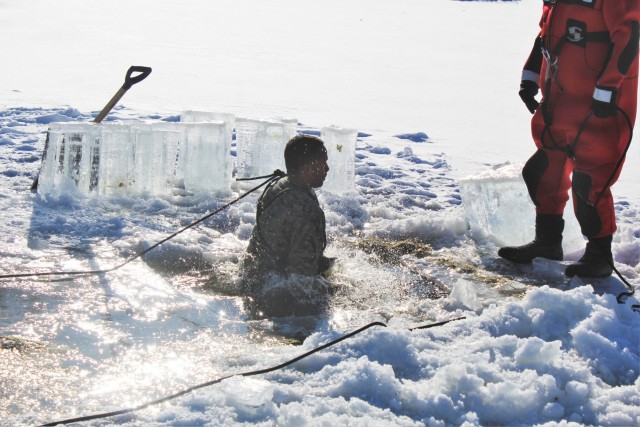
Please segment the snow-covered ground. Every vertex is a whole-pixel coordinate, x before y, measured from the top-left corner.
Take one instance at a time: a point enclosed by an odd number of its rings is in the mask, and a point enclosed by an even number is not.
[[[640,425],[640,315],[631,309],[638,297],[618,305],[615,296],[625,288],[617,278],[585,282],[563,278],[561,264],[540,261],[521,269],[498,259],[493,241],[471,239],[456,179],[507,162],[522,162],[532,153],[527,112],[517,96],[520,69],[535,34],[540,2],[378,1],[205,1],[167,2],[0,1],[0,35],[3,41],[0,75],[0,248],[1,274],[35,271],[109,268],[232,199],[216,200],[206,196],[108,199],[33,194],[28,190],[38,170],[47,126],[53,120],[89,121],[121,85],[125,70],[132,64],[153,66],[153,75],[128,93],[108,120],[174,120],[183,108],[227,112],[247,117],[298,117],[303,132],[334,124],[358,128],[356,194],[344,197],[318,192],[328,221],[329,255],[340,258],[331,280],[340,286],[327,315],[312,318],[249,320],[233,285],[254,219],[256,194],[168,243],[145,258],[107,275],[66,279],[18,279],[0,281],[0,337],[0,380],[0,425],[30,425],[135,406],[226,375],[277,365],[375,320],[389,325],[371,329],[276,372],[254,377],[236,377],[136,413],[93,422],[98,425],[533,425],[537,424]],[[640,283],[639,160],[636,143],[615,191],[619,228],[612,247],[618,267],[636,289]],[[412,326],[466,317],[433,329],[409,331]],[[393,135],[427,133],[428,141],[416,142]]]

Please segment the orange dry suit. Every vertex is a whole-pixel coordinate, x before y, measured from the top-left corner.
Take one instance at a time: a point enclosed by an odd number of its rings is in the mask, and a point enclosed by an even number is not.
[[[532,118],[532,134],[538,150],[528,161],[523,170],[523,175],[538,214],[562,215],[568,198],[568,189],[572,188],[575,213],[584,235],[595,238],[612,235],[616,229],[614,208],[610,187],[618,178],[630,140],[636,115],[637,103],[640,0],[545,0],[540,24],[541,30],[523,70],[523,82],[530,80],[538,84],[542,92],[542,102]]]

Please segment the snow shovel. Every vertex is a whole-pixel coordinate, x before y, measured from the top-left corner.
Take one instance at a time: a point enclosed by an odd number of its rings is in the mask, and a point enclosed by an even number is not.
[[[142,66],[131,66],[128,70],[126,75],[124,84],[122,86],[94,119],[93,122],[98,123],[102,122],[103,120],[129,89],[134,85],[142,81],[150,74],[152,70],[150,67]],[[33,192],[37,191],[40,171],[38,173],[31,187],[31,191]],[[44,162],[46,155],[49,135],[47,133],[47,137],[45,144],[42,161]],[[134,76],[133,73],[140,73]]]

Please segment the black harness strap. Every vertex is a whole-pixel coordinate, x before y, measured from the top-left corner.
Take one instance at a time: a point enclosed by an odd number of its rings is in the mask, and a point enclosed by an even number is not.
[[[554,6],[559,3],[576,5],[583,6],[593,9],[597,0],[544,0],[545,4],[553,7]]]
[[[549,99],[554,81],[558,86],[561,94],[564,90],[557,78],[558,65],[557,63],[559,55],[567,43],[586,48],[587,43],[600,43],[611,44],[610,34],[606,31],[596,32],[587,32],[587,27],[585,23],[577,20],[568,19],[565,36],[560,39],[555,47],[551,48],[551,42],[543,37],[542,44],[543,56],[547,64],[547,72],[545,80],[545,98],[541,104],[543,119],[545,125],[540,136],[541,145],[546,149],[562,151],[570,158],[575,158],[574,149],[587,124],[591,114],[588,115],[582,123],[573,142],[565,146],[558,144],[550,131],[553,124],[553,114],[549,109]],[[593,8],[596,0],[545,0],[545,4],[551,8],[549,15],[549,28],[554,18],[555,6],[559,3],[579,5]],[[545,134],[551,141],[552,146],[545,145]]]

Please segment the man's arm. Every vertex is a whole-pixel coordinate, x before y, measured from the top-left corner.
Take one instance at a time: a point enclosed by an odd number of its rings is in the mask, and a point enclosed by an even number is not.
[[[540,75],[542,64],[543,57],[541,48],[542,46],[542,39],[540,35],[538,35],[535,40],[530,54],[524,66],[522,76],[522,81],[531,81],[538,86],[540,81]]]
[[[609,106],[609,110],[615,114],[615,105],[617,90],[626,76],[637,73],[638,63],[638,47],[640,36],[640,0],[616,0],[603,2],[602,10],[604,19],[611,38],[611,47],[609,57],[597,81],[593,96],[594,102],[594,112],[599,108],[605,108]]]
[[[521,80],[519,95],[529,110],[533,115],[539,106],[539,102],[535,98],[539,90],[540,72],[542,65],[542,53],[541,49],[542,45],[542,40],[540,34],[535,40],[534,45],[527,61],[524,67]]]

